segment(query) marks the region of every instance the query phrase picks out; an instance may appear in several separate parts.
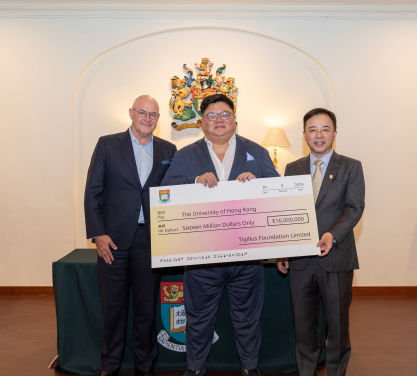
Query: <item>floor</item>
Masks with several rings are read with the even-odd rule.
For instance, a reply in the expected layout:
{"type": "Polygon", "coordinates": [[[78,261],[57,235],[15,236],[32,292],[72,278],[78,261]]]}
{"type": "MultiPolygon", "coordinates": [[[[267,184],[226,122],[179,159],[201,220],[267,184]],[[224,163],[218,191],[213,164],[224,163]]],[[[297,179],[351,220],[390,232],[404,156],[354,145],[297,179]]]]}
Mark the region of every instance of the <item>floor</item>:
{"type": "MultiPolygon", "coordinates": [[[[351,331],[352,353],[347,374],[351,376],[412,376],[417,375],[417,296],[390,297],[362,296],[354,296],[351,308],[351,331]]],[[[0,376],[70,376],[47,368],[49,364],[56,354],[56,326],[55,309],[53,297],[21,296],[0,296],[0,376]]],[[[241,372],[217,372],[209,371],[206,376],[239,376],[241,372]]],[[[159,372],[157,376],[182,376],[183,371],[159,372]]],[[[327,376],[326,369],[319,370],[318,376],[327,376]]],[[[267,374],[267,376],[280,376],[285,374],[267,374]]]]}

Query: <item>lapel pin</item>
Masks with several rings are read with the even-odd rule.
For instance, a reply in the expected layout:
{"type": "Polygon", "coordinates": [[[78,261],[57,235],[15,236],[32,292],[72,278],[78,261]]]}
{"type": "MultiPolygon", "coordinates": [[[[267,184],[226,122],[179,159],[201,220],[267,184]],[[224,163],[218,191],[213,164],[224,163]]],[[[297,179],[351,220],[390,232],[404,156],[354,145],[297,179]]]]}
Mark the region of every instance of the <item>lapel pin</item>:
{"type": "Polygon", "coordinates": [[[333,179],[333,175],[330,175],[330,179],[333,179]]]}

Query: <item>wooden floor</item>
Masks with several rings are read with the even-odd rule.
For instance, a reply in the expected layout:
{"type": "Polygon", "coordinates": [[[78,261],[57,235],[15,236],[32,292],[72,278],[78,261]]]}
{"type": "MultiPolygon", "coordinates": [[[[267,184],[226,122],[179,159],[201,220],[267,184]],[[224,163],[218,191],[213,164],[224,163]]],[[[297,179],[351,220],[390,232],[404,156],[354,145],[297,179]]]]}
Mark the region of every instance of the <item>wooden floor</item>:
{"type": "MultiPolygon", "coordinates": [[[[351,308],[351,332],[352,354],[347,373],[351,376],[412,376],[417,375],[417,296],[390,297],[354,296],[351,308]]],[[[56,323],[54,301],[52,297],[16,296],[0,296],[0,376],[61,376],[68,375],[46,368],[56,354],[56,323]]],[[[241,372],[217,372],[209,371],[206,376],[239,376],[241,372]]],[[[157,376],[182,376],[183,372],[159,372],[157,376]]],[[[327,376],[326,369],[319,371],[318,376],[327,376]]],[[[270,374],[263,373],[267,376],[276,376],[285,374],[270,374]]]]}

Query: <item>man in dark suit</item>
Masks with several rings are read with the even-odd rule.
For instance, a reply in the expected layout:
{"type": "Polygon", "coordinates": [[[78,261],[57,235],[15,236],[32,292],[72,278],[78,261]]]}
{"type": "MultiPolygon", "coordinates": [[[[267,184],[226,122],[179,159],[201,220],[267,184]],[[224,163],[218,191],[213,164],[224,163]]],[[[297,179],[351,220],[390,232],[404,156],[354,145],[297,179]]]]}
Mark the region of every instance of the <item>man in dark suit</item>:
{"type": "Polygon", "coordinates": [[[155,99],[149,96],[139,96],[129,110],[132,126],[125,132],[101,137],[95,148],[88,173],[85,194],[85,211],[87,238],[93,238],[96,244],[98,255],[97,265],[99,286],[103,309],[104,321],[104,336],[100,376],[117,375],[122,363],[126,334],[130,287],[132,287],[132,293],[134,316],[133,332],[134,364],[136,376],[152,375],[157,353],[155,311],[161,275],[151,269],[149,187],[159,186],[176,150],[176,146],[153,135],[159,116],[159,106],[155,99]]]}
{"type": "MultiPolygon", "coordinates": [[[[186,329],[186,347],[188,368],[184,376],[204,376],[206,359],[209,353],[213,339],[216,316],[224,287],[226,288],[230,304],[236,344],[242,365],[243,375],[258,376],[258,353],[261,341],[260,318],[264,298],[263,261],[229,263],[218,265],[190,266],[185,268],[184,281],[184,301],[187,320],[186,329]]],[[[217,187],[218,181],[237,180],[244,182],[252,179],[278,176],[267,150],[255,143],[235,134],[236,126],[233,112],[234,108],[233,103],[228,97],[219,94],[207,97],[200,103],[203,116],[202,126],[205,137],[177,152],[165,177],[162,182],[163,185],[171,185],[200,183],[211,188],[217,187]]],[[[191,247],[199,245],[186,244],[184,246],[191,247]]]]}
{"type": "Polygon", "coordinates": [[[287,165],[284,176],[311,174],[320,241],[317,245],[321,250],[319,257],[299,257],[292,259],[277,259],[278,270],[286,275],[290,267],[290,287],[295,320],[297,365],[300,376],[316,376],[319,355],[318,322],[319,301],[322,300],[328,332],[328,339],[326,353],[327,376],[345,376],[351,350],[349,331],[349,311],[352,295],[353,270],[359,268],[353,229],[361,218],[364,208],[365,183],[361,163],[356,160],[340,155],[333,151],[332,146],[337,134],[336,118],[333,112],[318,107],[308,112],[304,117],[304,137],[310,149],[310,155],[287,165]]]}

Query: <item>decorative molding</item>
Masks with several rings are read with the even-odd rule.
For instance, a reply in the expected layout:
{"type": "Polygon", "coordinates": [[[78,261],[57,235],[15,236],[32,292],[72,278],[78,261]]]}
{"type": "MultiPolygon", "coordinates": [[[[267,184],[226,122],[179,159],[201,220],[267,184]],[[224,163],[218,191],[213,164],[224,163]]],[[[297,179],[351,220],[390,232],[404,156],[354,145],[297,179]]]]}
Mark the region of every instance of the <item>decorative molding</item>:
{"type": "Polygon", "coordinates": [[[53,290],[53,286],[0,286],[0,296],[54,296],[53,290]]]}
{"type": "Polygon", "coordinates": [[[313,19],[381,19],[393,20],[398,19],[417,19],[417,5],[376,5],[344,4],[307,4],[233,3],[226,4],[222,3],[139,3],[117,2],[47,2],[0,2],[0,18],[42,18],[46,17],[83,18],[145,18],[149,17],[164,18],[247,18],[290,18],[313,19]]]}
{"type": "Polygon", "coordinates": [[[353,296],[417,296],[417,286],[353,286],[353,296]]]}

